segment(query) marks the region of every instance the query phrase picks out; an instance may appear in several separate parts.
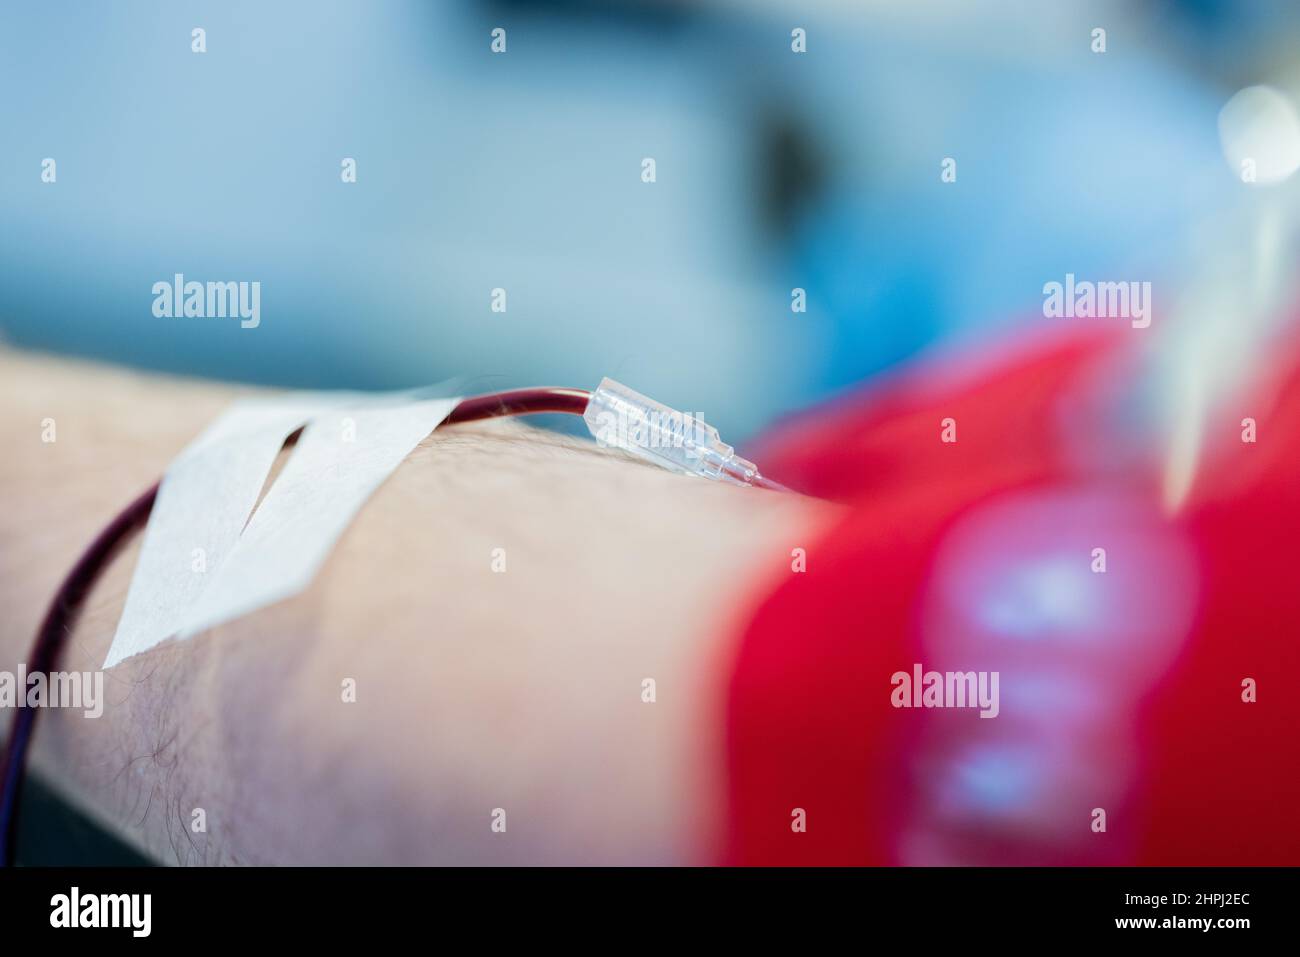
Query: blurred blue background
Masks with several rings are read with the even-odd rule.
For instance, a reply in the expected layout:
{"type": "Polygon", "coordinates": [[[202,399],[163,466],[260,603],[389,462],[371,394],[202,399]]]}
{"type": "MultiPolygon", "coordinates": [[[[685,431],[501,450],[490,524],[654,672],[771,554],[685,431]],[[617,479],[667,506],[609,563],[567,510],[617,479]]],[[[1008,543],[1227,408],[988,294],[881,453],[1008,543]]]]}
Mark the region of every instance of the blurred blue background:
{"type": "Polygon", "coordinates": [[[0,327],[11,343],[186,373],[293,386],[391,388],[465,375],[469,392],[543,383],[591,387],[608,374],[743,439],[780,414],[808,405],[928,349],[959,346],[1041,318],[1042,284],[1067,273],[1146,278],[1168,267],[1188,229],[1232,200],[1236,184],[1219,151],[1215,116],[1242,85],[1292,75],[1300,5],[1289,1],[882,3],[205,2],[6,3],[0,14],[0,327]],[[247,331],[231,320],[155,318],[151,286],[179,271],[189,279],[261,281],[261,326],[247,331]],[[507,29],[507,53],[489,51],[491,28],[507,29]],[[808,53],[791,53],[791,28],[806,28],[808,53]],[[57,159],[57,184],[40,182],[42,158],[57,159]],[[191,28],[206,29],[207,53],[191,53],[191,28]],[[340,181],[342,158],[357,159],[357,183],[340,181]],[[1107,29],[1107,53],[1091,52],[1091,29],[1107,29]],[[807,290],[807,313],[791,312],[791,288],[807,290]],[[656,159],[657,182],[641,182],[642,157],[656,159]],[[957,182],[940,181],[943,158],[957,160],[957,182]],[[493,288],[507,289],[507,312],[490,310],[493,288]]]}

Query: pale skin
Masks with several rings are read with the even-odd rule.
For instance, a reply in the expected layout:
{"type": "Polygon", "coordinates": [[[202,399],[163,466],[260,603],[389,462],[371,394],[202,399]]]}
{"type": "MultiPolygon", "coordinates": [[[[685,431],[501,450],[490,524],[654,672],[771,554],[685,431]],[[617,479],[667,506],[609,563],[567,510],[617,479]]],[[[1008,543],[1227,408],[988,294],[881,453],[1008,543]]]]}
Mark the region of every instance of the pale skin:
{"type": "MultiPolygon", "coordinates": [[[[307,593],[190,639],[169,642],[106,672],[104,715],[93,721],[72,710],[41,713],[31,767],[106,826],[160,862],[188,864],[537,864],[708,863],[723,813],[723,697],[738,630],[755,601],[791,571],[791,549],[808,545],[831,516],[830,507],[793,495],[734,488],[663,472],[585,443],[508,422],[443,427],[423,443],[364,507],[307,593]],[[643,702],[644,679],[655,679],[656,703],[643,702]],[[491,570],[497,548],[505,549],[506,572],[491,570]],[[505,810],[506,833],[491,828],[497,808],[505,810]],[[344,701],[347,681],[355,682],[355,702],[344,701]],[[206,832],[194,830],[197,808],[206,820],[206,832]]],[[[237,389],[0,349],[0,446],[8,451],[0,479],[0,669],[16,670],[58,583],[98,530],[162,473],[170,459],[229,403],[237,389]],[[57,441],[41,441],[52,418],[57,441]]],[[[95,589],[60,661],[66,671],[101,667],[140,547],[136,534],[95,589]]]]}

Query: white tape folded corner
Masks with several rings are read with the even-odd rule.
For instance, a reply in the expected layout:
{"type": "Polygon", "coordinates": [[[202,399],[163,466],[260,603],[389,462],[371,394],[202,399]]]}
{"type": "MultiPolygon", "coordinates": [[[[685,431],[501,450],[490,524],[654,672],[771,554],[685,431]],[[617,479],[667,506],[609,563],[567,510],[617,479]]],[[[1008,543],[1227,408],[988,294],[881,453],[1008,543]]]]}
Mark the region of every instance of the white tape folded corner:
{"type": "Polygon", "coordinates": [[[431,390],[370,396],[354,393],[312,393],[238,402],[174,460],[160,486],[122,615],[104,665],[107,669],[172,637],[187,637],[298,593],[309,585],[337,540],[374,491],[457,404],[458,398],[427,398],[431,390]],[[259,506],[256,501],[288,436],[304,426],[303,434],[259,506]]]}

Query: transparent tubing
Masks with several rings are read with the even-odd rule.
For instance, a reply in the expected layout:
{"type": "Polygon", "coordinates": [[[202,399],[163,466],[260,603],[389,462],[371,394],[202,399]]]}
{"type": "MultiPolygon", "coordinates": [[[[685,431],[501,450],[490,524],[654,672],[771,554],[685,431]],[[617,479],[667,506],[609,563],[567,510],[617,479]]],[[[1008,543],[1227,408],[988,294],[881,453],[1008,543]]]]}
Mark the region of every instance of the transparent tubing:
{"type": "Polygon", "coordinates": [[[590,432],[601,446],[618,448],[669,470],[741,486],[784,490],[783,486],[762,477],[755,464],[737,455],[732,447],[721,440],[717,430],[692,413],[680,412],[655,401],[609,378],[605,378],[591,395],[583,416],[590,432]]]}

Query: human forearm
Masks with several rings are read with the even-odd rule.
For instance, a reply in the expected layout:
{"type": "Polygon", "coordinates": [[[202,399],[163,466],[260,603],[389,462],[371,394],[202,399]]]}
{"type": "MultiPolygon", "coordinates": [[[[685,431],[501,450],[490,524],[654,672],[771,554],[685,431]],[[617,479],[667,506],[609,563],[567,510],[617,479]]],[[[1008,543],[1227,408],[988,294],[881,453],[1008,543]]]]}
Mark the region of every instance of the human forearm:
{"type": "MultiPolygon", "coordinates": [[[[706,854],[719,764],[717,734],[729,612],[759,574],[781,574],[811,512],[801,500],[682,479],[543,432],[492,425],[441,429],[376,493],[306,594],[186,642],[168,644],[108,672],[106,713],[99,722],[53,711],[39,738],[38,761],[80,799],[159,855],[186,861],[297,862],[690,861],[706,854]],[[655,705],[641,701],[641,681],[650,676],[658,685],[655,705]],[[508,812],[507,834],[489,829],[494,807],[508,812]],[[195,807],[207,814],[206,836],[189,828],[195,807]],[[495,548],[506,549],[506,572],[491,570],[495,548]],[[343,701],[343,680],[356,681],[356,703],[343,701]]],[[[2,629],[5,661],[17,661],[48,595],[80,546],[228,400],[228,390],[161,383],[109,412],[112,424],[93,422],[106,406],[68,397],[86,383],[59,388],[74,435],[95,434],[107,443],[93,457],[115,459],[113,427],[127,421],[147,451],[116,467],[91,496],[63,464],[31,461],[7,491],[11,500],[62,494],[63,510],[45,501],[45,520],[61,530],[46,560],[24,572],[20,589],[3,586],[11,608],[2,629]]],[[[113,564],[71,642],[64,668],[98,668],[121,606],[135,553],[134,545],[113,564]]],[[[0,528],[6,569],[31,551],[28,520],[9,518],[0,528]]]]}

